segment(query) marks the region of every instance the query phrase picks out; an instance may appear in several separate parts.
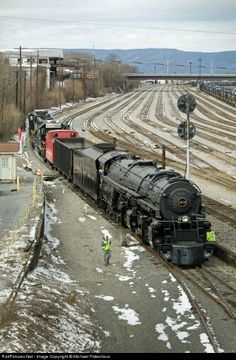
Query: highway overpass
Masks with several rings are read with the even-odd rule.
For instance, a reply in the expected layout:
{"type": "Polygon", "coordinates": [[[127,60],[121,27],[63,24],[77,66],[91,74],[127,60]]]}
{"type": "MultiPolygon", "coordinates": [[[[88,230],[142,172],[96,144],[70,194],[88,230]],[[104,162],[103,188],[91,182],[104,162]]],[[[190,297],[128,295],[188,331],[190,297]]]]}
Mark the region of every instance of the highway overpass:
{"type": "Polygon", "coordinates": [[[191,80],[198,80],[196,81],[209,80],[213,81],[230,80],[228,81],[236,80],[236,73],[234,74],[186,74],[172,73],[174,74],[168,73],[164,74],[162,73],[158,74],[156,73],[150,74],[152,73],[125,73],[123,75],[126,80],[186,80],[184,81],[191,80]]]}

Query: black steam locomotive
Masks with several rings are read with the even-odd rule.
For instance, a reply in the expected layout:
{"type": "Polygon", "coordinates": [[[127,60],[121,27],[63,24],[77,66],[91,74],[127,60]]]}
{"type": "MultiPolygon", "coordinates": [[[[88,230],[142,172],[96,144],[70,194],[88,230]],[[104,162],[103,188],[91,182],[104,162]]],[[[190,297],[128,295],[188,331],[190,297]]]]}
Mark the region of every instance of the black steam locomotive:
{"type": "Polygon", "coordinates": [[[201,198],[201,193],[198,187],[175,171],[159,168],[152,162],[133,155],[122,149],[117,149],[114,145],[105,143],[94,145],[86,145],[82,138],[65,140],[55,139],[55,160],[54,167],[63,173],[68,175],[73,184],[81,189],[92,197],[102,209],[124,226],[129,228],[140,236],[143,242],[154,248],[168,260],[179,265],[200,265],[209,258],[214,246],[206,241],[206,228],[210,225],[205,216],[205,210],[201,198]],[[66,153],[67,159],[63,159],[66,153]]]}

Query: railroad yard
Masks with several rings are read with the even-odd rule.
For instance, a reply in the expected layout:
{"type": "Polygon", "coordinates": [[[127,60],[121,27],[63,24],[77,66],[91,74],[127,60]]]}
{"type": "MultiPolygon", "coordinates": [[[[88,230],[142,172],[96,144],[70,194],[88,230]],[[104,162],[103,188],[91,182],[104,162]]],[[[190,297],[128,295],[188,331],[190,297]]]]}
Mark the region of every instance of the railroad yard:
{"type": "MultiPolygon", "coordinates": [[[[229,265],[222,259],[215,257],[197,269],[179,268],[166,262],[151,248],[140,243],[138,237],[112,220],[89,198],[76,189],[62,176],[55,176],[55,170],[41,161],[31,148],[28,141],[25,150],[28,162],[32,162],[32,173],[41,168],[44,175],[43,191],[38,200],[38,212],[43,206],[43,196],[45,196],[45,216],[43,241],[38,263],[34,270],[29,272],[17,291],[16,297],[10,299],[7,305],[11,308],[11,318],[6,320],[0,335],[0,344],[3,352],[28,352],[135,353],[202,353],[206,352],[231,353],[236,352],[236,303],[235,299],[236,287],[235,259],[229,265]],[[110,235],[112,242],[112,252],[111,265],[104,267],[101,240],[103,235],[110,235]]],[[[236,108],[225,103],[189,85],[159,85],[144,85],[133,92],[118,95],[114,94],[60,111],[51,111],[55,119],[67,121],[71,129],[79,131],[80,135],[95,143],[107,141],[129,150],[144,158],[162,162],[162,145],[166,150],[166,168],[178,171],[184,175],[186,170],[186,142],[178,137],[177,125],[187,117],[177,109],[178,97],[188,92],[196,98],[197,106],[190,119],[196,126],[196,135],[190,142],[190,179],[200,187],[207,210],[207,217],[211,222],[217,238],[219,256],[221,256],[221,247],[236,255],[236,197],[235,193],[236,179],[236,108]]],[[[0,292],[2,301],[12,296],[11,290],[15,287],[22,258],[14,254],[26,245],[16,243],[15,248],[5,258],[4,272],[7,279],[4,291],[0,292]]],[[[24,227],[33,227],[29,219],[36,215],[33,211],[24,227]]]]}

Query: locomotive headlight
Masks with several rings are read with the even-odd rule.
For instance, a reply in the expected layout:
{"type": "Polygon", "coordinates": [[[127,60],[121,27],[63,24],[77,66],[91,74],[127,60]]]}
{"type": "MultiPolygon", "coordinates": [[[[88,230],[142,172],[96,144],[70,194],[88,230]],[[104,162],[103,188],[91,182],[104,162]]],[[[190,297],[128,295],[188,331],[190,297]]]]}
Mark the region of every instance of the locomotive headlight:
{"type": "Polygon", "coordinates": [[[188,222],[189,221],[189,217],[185,215],[186,216],[182,216],[182,219],[181,217],[182,222],[188,222]]]}

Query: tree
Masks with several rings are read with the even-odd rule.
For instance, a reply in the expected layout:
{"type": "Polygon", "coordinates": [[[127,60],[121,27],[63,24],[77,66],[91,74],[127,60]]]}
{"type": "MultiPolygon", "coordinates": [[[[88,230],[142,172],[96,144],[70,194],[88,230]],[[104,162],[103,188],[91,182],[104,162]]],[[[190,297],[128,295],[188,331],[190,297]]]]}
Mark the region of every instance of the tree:
{"type": "MultiPolygon", "coordinates": [[[[123,63],[122,62],[116,55],[112,54],[108,56],[106,61],[103,66],[104,81],[104,85],[108,90],[113,91],[121,91],[123,88],[124,83],[124,79],[123,74],[129,72],[138,72],[137,68],[123,63]]],[[[137,87],[137,82],[133,83],[132,82],[132,87],[137,87]]]]}
{"type": "Polygon", "coordinates": [[[16,133],[18,127],[20,122],[21,115],[19,110],[17,109],[16,104],[17,95],[16,88],[16,77],[17,75],[15,70],[9,65],[9,61],[2,55],[0,55],[0,116],[0,139],[6,140],[10,136],[16,133]]]}

